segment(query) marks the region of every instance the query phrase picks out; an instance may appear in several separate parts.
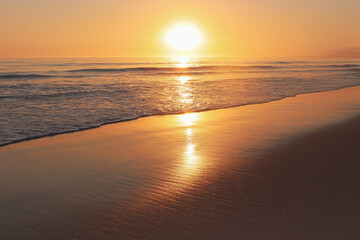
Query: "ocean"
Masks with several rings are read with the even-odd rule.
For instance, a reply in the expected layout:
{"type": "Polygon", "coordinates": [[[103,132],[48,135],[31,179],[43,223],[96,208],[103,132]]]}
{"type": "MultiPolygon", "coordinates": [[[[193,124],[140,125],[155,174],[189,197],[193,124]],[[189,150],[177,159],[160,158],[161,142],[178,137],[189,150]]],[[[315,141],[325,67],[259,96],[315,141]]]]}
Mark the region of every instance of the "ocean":
{"type": "Polygon", "coordinates": [[[194,58],[183,57],[173,58],[157,57],[159,58],[40,58],[18,59],[0,59],[0,146],[29,139],[92,128],[106,124],[137,119],[146,116],[201,111],[268,102],[304,93],[333,90],[346,87],[360,85],[360,59],[264,59],[194,58]]]}

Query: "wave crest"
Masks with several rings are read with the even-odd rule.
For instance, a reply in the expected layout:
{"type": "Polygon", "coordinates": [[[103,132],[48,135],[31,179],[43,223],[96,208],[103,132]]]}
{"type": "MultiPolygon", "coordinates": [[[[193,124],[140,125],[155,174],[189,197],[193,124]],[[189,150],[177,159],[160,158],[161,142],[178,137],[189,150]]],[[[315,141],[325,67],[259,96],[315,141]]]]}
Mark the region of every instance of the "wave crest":
{"type": "Polygon", "coordinates": [[[15,79],[20,78],[24,79],[23,78],[27,79],[30,78],[30,79],[35,78],[45,78],[56,77],[52,75],[30,74],[0,74],[0,79],[15,79]]]}
{"type": "Polygon", "coordinates": [[[112,72],[167,72],[175,72],[190,71],[213,70],[230,70],[253,69],[277,69],[282,67],[271,65],[257,65],[241,66],[235,65],[221,66],[211,65],[209,66],[204,66],[182,67],[149,67],[127,68],[94,68],[80,69],[70,70],[67,72],[90,72],[88,73],[95,72],[107,72],[105,73],[112,72]]]}

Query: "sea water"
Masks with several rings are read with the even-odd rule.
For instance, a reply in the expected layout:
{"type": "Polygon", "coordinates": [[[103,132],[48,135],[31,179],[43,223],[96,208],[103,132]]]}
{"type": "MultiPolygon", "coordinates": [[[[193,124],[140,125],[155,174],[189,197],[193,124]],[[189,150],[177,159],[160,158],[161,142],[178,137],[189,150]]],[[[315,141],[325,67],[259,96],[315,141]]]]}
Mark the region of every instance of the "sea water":
{"type": "Polygon", "coordinates": [[[97,127],[104,124],[136,119],[140,117],[217,109],[272,101],[303,93],[332,90],[352,86],[360,85],[360,59],[261,59],[195,58],[186,57],[166,58],[62,58],[0,59],[0,146],[28,139],[97,127]]]}

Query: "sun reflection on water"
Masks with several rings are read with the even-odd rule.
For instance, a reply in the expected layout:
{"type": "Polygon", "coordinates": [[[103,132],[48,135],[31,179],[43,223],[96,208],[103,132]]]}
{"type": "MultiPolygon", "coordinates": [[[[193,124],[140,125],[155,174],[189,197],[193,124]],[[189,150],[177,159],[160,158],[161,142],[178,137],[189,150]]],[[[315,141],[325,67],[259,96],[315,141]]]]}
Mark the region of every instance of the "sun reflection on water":
{"type": "Polygon", "coordinates": [[[191,79],[189,76],[181,76],[176,79],[179,81],[178,89],[177,90],[179,98],[179,102],[183,104],[189,104],[193,103],[192,92],[191,86],[188,84],[185,83],[191,79]]]}
{"type": "Polygon", "coordinates": [[[188,144],[186,150],[187,148],[186,153],[188,155],[193,155],[194,151],[194,145],[191,143],[188,144]]]}
{"type": "Polygon", "coordinates": [[[181,68],[186,68],[190,66],[190,61],[191,63],[192,58],[187,56],[179,56],[172,59],[172,61],[176,63],[176,67],[181,68]]]}
{"type": "Polygon", "coordinates": [[[175,167],[168,176],[168,181],[165,181],[163,186],[159,187],[164,191],[156,192],[149,192],[156,201],[163,200],[167,201],[174,198],[179,194],[192,189],[199,185],[204,175],[205,167],[206,162],[204,156],[196,143],[196,123],[199,119],[201,115],[198,113],[187,113],[175,116],[175,125],[181,129],[179,133],[182,140],[176,147],[178,153],[173,156],[177,156],[175,167]]]}
{"type": "Polygon", "coordinates": [[[192,129],[190,128],[188,128],[186,132],[187,137],[190,137],[192,134],[192,129]]]}
{"type": "Polygon", "coordinates": [[[179,78],[178,76],[178,81],[183,84],[190,80],[191,78],[188,76],[180,76],[179,78]]]}

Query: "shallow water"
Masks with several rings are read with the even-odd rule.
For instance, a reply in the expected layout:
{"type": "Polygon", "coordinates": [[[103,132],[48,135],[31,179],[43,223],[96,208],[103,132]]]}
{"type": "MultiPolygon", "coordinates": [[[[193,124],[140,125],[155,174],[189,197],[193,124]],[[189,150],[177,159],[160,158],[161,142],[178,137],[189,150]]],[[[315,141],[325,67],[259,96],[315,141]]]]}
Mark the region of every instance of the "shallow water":
{"type": "Polygon", "coordinates": [[[191,58],[181,57],[176,59],[164,58],[75,58],[53,59],[0,59],[0,120],[1,124],[0,139],[0,146],[26,139],[96,127],[103,124],[134,119],[145,116],[215,109],[270,101],[302,93],[331,90],[360,84],[360,61],[349,59],[328,60],[324,59],[270,59],[256,60],[208,58],[191,58]]]}

